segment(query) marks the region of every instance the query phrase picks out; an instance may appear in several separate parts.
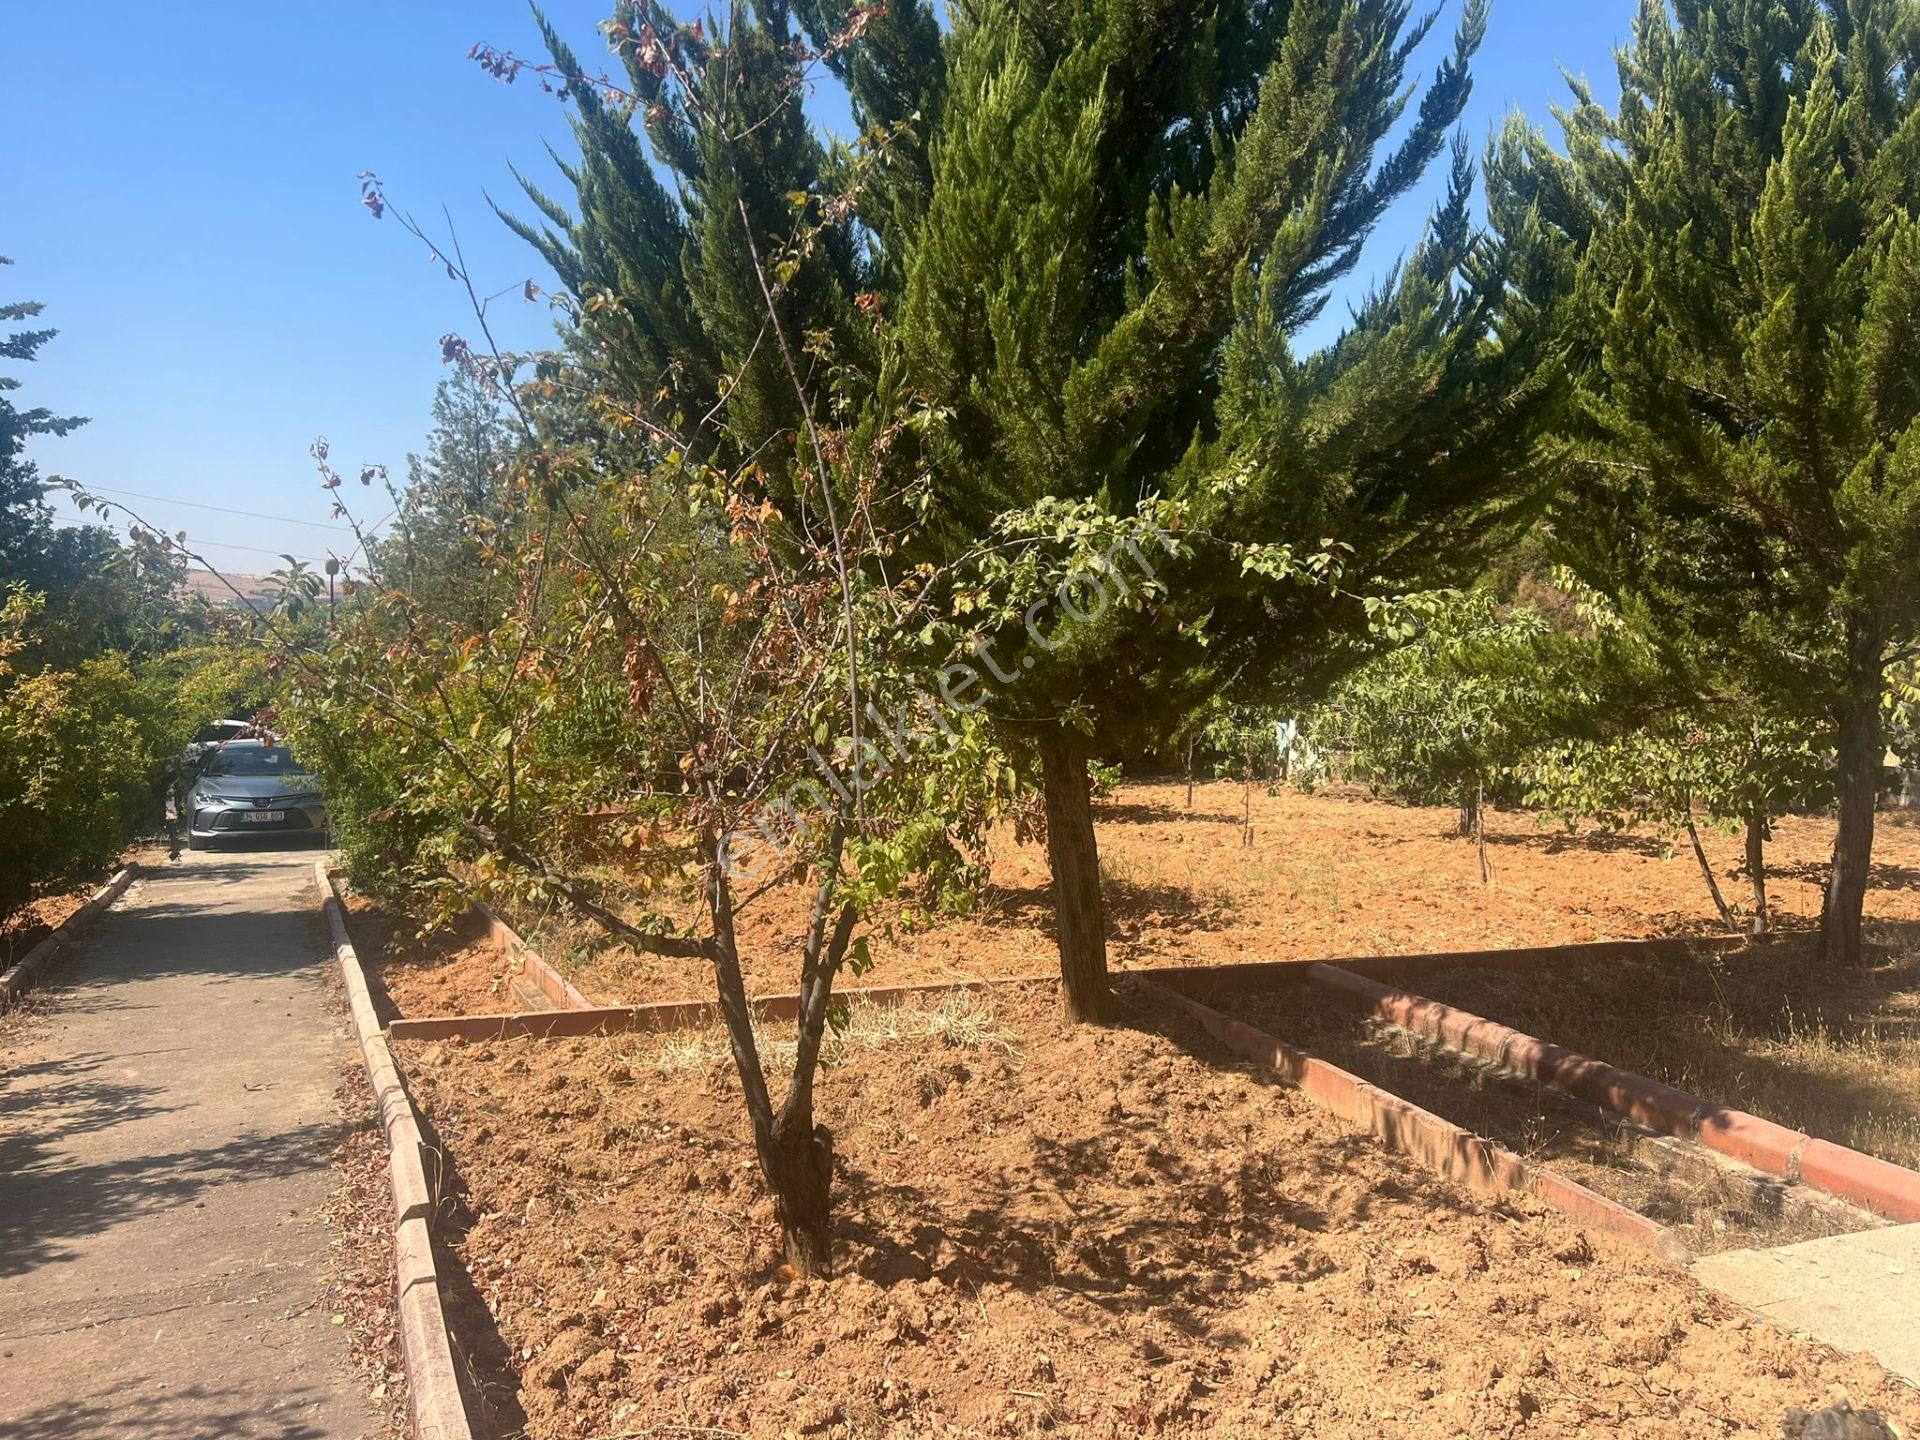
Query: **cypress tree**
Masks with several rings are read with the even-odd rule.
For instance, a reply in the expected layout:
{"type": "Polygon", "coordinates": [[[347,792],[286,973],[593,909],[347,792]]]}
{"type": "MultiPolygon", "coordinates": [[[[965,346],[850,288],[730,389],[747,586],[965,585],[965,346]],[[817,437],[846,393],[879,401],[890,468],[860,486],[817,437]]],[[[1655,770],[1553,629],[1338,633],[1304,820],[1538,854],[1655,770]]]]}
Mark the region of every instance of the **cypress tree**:
{"type": "Polygon", "coordinates": [[[1367,653],[1369,613],[1354,592],[1383,597],[1460,581],[1481,567],[1530,499],[1542,380],[1527,315],[1507,303],[1507,242],[1476,233],[1469,217],[1475,170],[1456,143],[1447,193],[1420,242],[1325,350],[1299,355],[1294,337],[1318,315],[1385,211],[1440,157],[1470,91],[1469,62],[1484,33],[1486,6],[1468,0],[1453,45],[1394,144],[1411,98],[1409,59],[1436,19],[1373,0],[1148,5],[1091,0],[1034,8],[983,0],[959,8],[948,40],[946,102],[929,148],[931,189],[923,223],[907,236],[898,341],[912,382],[949,417],[933,448],[936,511],[956,550],[1024,515],[1027,530],[1100,533],[1158,515],[1179,527],[1178,553],[1158,556],[1154,601],[1069,628],[1038,651],[1005,622],[982,636],[1026,649],[990,702],[1008,734],[1038,756],[1045,790],[1058,939],[1071,1014],[1097,1020],[1108,998],[1104,925],[1087,764],[1151,749],[1208,698],[1303,701],[1367,653]]]}
{"type": "Polygon", "coordinates": [[[1558,528],[1565,557],[1709,693],[1756,700],[1826,736],[1837,753],[1839,824],[1823,915],[1821,954],[1830,963],[1857,963],[1884,743],[1881,716],[1887,667],[1914,653],[1920,625],[1920,378],[1914,359],[1920,321],[1920,7],[1911,0],[1685,0],[1645,0],[1619,66],[1623,99],[1610,116],[1582,86],[1561,116],[1566,154],[1524,125],[1511,128],[1492,176],[1496,211],[1533,220],[1539,273],[1555,296],[1576,391],[1567,434],[1581,448],[1582,478],[1565,492],[1558,528]]]}

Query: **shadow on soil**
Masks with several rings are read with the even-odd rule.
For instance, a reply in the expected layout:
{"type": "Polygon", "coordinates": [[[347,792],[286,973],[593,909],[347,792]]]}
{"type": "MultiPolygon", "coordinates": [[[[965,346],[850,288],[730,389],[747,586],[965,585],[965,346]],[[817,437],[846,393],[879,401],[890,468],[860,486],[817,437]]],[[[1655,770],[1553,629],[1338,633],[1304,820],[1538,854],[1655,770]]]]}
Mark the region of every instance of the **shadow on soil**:
{"type": "MultiPolygon", "coordinates": [[[[1920,891],[1920,871],[1910,867],[1876,862],[1870,869],[1869,890],[1890,891],[1920,891]]],[[[1821,887],[1827,883],[1829,868],[1824,864],[1803,862],[1771,867],[1769,874],[1821,887]]]]}
{"type": "Polygon", "coordinates": [[[463,1400],[476,1440],[510,1440],[524,1434],[529,1420],[518,1399],[518,1372],[511,1349],[500,1332],[493,1314],[458,1253],[475,1219],[467,1199],[469,1192],[451,1151],[445,1145],[425,1110],[415,1105],[426,1150],[441,1157],[441,1200],[430,1230],[443,1307],[463,1400]]]}
{"type": "MultiPolygon", "coordinates": [[[[1300,1194],[1303,1173],[1279,1147],[1245,1153],[1226,1166],[1167,1142],[1153,1102],[1129,1109],[1124,1082],[1098,1130],[1068,1140],[1039,1140],[1031,1167],[1007,1173],[1004,1183],[982,1189],[979,1203],[964,1211],[912,1183],[881,1183],[856,1163],[844,1163],[836,1178],[836,1239],[854,1244],[856,1271],[882,1287],[939,1276],[947,1283],[974,1287],[989,1282],[1053,1297],[1068,1295],[1101,1316],[1126,1318],[1130,1326],[1153,1314],[1184,1332],[1229,1345],[1246,1341],[1213,1318],[1224,1301],[1251,1286],[1309,1282],[1335,1269],[1333,1260],[1300,1237],[1364,1221],[1378,1203],[1418,1194],[1434,1204],[1448,1204],[1448,1191],[1422,1176],[1386,1177],[1343,1195],[1337,1216],[1300,1194]],[[1146,1209],[1114,1191],[1116,1158],[1145,1156],[1134,1189],[1152,1188],[1167,1204],[1146,1209]],[[866,1217],[920,1216],[905,1229],[866,1217]]],[[[1283,1089],[1277,1078],[1250,1069],[1186,1017],[1138,997],[1122,996],[1118,1024],[1164,1038],[1206,1068],[1249,1075],[1260,1085],[1283,1089]]],[[[1337,1170],[1372,1147],[1370,1138],[1353,1132],[1319,1146],[1337,1170]]],[[[1108,1323],[1085,1315],[1070,1324],[1108,1323]]]]}
{"type": "Polygon", "coordinates": [[[1099,800],[1095,802],[1094,815],[1096,823],[1133,824],[1139,825],[1181,823],[1214,824],[1238,828],[1244,822],[1241,813],[1188,807],[1178,804],[1163,804],[1150,801],[1099,800]]]}
{"type": "MultiPolygon", "coordinates": [[[[1150,920],[1156,929],[1175,934],[1205,932],[1220,928],[1238,910],[1231,897],[1172,882],[1140,882],[1103,876],[1101,889],[1108,922],[1117,938],[1125,938],[1150,920]]],[[[1053,935],[1054,915],[1051,885],[995,886],[987,890],[978,916],[981,922],[992,927],[1053,935]]]]}

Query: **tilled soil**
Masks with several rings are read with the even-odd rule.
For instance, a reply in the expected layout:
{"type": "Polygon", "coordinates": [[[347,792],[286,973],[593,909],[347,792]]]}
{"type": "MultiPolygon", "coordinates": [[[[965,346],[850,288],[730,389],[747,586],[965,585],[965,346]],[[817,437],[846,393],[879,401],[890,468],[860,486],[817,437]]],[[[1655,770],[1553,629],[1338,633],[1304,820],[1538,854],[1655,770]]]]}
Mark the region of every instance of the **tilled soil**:
{"type": "Polygon", "coordinates": [[[1845,1359],[1741,1317],[1653,1259],[1594,1241],[1528,1200],[1491,1205],[1428,1176],[1235,1061],[1183,1018],[1148,1008],[1112,1030],[1063,1026],[1050,987],[993,991],[992,1014],[852,1031],[820,1085],[821,1118],[837,1133],[836,1277],[804,1282],[777,1268],[770,1208],[750,1158],[736,1081],[715,1036],[620,1036],[590,1040],[401,1044],[400,1061],[461,1178],[467,1224],[458,1250],[514,1364],[531,1437],[687,1435],[1219,1437],[1776,1436],[1788,1406],[1821,1405],[1840,1391],[1914,1429],[1920,1404],[1867,1361],[1845,1359]]]}

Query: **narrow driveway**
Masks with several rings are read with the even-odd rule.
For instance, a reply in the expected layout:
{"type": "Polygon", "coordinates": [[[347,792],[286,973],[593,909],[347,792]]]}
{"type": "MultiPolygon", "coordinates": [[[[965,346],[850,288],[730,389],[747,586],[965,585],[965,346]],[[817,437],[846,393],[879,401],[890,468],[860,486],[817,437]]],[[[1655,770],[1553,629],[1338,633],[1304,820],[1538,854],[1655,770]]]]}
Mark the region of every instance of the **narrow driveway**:
{"type": "Polygon", "coordinates": [[[331,990],[310,850],[191,854],[162,872],[143,876],[50,975],[37,1014],[9,1017],[0,1030],[0,1438],[331,1440],[375,1434],[375,1424],[321,1293],[331,1233],[321,1210],[334,1184],[331,1161],[344,1129],[334,1093],[352,1042],[331,990]]]}

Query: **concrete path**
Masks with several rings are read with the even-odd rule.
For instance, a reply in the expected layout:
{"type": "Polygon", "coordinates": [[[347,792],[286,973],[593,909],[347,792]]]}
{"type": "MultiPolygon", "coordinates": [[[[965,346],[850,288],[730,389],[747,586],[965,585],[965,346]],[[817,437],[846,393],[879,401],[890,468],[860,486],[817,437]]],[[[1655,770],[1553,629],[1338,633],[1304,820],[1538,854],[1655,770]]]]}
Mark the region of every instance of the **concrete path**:
{"type": "Polygon", "coordinates": [[[0,1431],[5,1440],[198,1440],[213,1436],[268,1440],[348,1440],[379,1431],[321,1295],[331,1229],[319,1212],[335,1184],[331,1162],[345,1126],[334,1097],[352,1041],[329,985],[311,850],[189,854],[174,867],[142,877],[50,975],[39,1013],[9,1017],[0,1028],[0,1431]]]}
{"type": "Polygon", "coordinates": [[[1920,1223],[1819,1239],[1773,1249],[1732,1251],[1697,1259],[1692,1272],[1702,1283],[1789,1329],[1802,1331],[1847,1353],[1869,1353],[1890,1372],[1920,1385],[1920,1223]]]}

